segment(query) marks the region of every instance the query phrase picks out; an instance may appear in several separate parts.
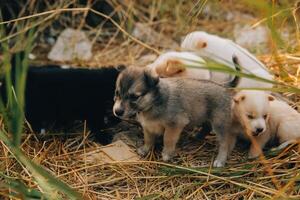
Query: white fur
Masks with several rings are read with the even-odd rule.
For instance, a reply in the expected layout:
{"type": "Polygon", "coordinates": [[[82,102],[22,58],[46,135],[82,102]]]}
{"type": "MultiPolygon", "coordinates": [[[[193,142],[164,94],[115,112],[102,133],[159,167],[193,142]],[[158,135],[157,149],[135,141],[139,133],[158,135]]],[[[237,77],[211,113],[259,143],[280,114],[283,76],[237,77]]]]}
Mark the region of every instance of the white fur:
{"type": "MultiPolygon", "coordinates": [[[[239,62],[242,67],[242,72],[246,73],[250,73],[255,75],[269,80],[273,80],[273,76],[267,70],[263,63],[262,63],[249,52],[232,41],[227,39],[222,38],[218,36],[210,34],[201,31],[197,31],[191,33],[186,36],[181,45],[182,50],[194,51],[200,56],[211,59],[225,65],[235,68],[235,67],[232,61],[232,56],[236,56],[238,58],[239,62]]],[[[242,78],[239,83],[237,87],[244,88],[249,88],[253,87],[258,88],[271,88],[273,85],[269,83],[258,81],[252,79],[242,78]]],[[[228,81],[231,77],[227,74],[223,74],[223,76],[218,78],[217,82],[221,82],[228,81]]],[[[213,71],[213,76],[215,73],[213,71]]]]}
{"type": "Polygon", "coordinates": [[[268,115],[269,111],[270,103],[268,99],[269,94],[268,93],[263,91],[249,90],[245,90],[237,93],[234,98],[235,102],[233,103],[233,107],[234,111],[239,113],[235,113],[235,117],[239,119],[236,119],[242,122],[240,123],[245,123],[245,124],[249,130],[253,133],[255,133],[256,129],[259,128],[263,129],[263,131],[266,131],[267,127],[267,122],[265,118],[264,120],[264,115],[268,115]],[[248,117],[250,114],[251,118],[248,117]]]}
{"type": "Polygon", "coordinates": [[[271,133],[271,135],[276,135],[279,139],[280,143],[283,143],[292,140],[299,139],[300,137],[300,114],[294,109],[285,102],[277,100],[275,100],[270,102],[270,116],[269,125],[271,133]]]}
{"type": "Polygon", "coordinates": [[[206,62],[201,58],[193,53],[187,52],[178,52],[170,51],[172,52],[167,52],[159,56],[153,63],[146,66],[156,73],[161,77],[170,77],[170,76],[195,78],[196,79],[210,79],[210,73],[209,71],[205,69],[201,69],[201,64],[203,67],[206,62]],[[181,70],[174,73],[169,73],[169,72],[175,70],[181,70]],[[194,68],[189,68],[191,67],[196,67],[194,68]]]}
{"type": "MultiPolygon", "coordinates": [[[[279,149],[283,148],[289,144],[294,142],[298,139],[300,139],[300,114],[285,102],[270,98],[270,96],[268,93],[261,91],[241,91],[234,97],[236,102],[234,102],[233,107],[233,111],[235,120],[245,124],[244,128],[246,127],[253,132],[257,126],[264,128],[264,131],[254,138],[261,149],[262,149],[269,140],[275,137],[278,138],[281,145],[277,148],[279,149]],[[247,119],[246,116],[250,113],[256,116],[252,119],[247,119]],[[266,120],[262,117],[267,113],[268,116],[266,120]]],[[[251,149],[250,147],[249,157],[253,158],[259,156],[260,152],[252,143],[251,149]]]]}

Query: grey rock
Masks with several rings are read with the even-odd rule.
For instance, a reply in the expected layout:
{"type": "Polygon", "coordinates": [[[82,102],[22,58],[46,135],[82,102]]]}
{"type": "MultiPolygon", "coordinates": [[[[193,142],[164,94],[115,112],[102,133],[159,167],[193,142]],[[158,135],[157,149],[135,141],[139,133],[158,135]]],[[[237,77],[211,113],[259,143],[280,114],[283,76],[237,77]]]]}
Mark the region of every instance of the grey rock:
{"type": "Polygon", "coordinates": [[[137,23],[132,33],[133,36],[138,39],[146,43],[151,45],[156,46],[162,47],[168,49],[174,49],[179,48],[179,44],[173,40],[161,33],[156,32],[156,31],[146,24],[141,23],[137,23]]]}
{"type": "Polygon", "coordinates": [[[235,42],[240,45],[251,50],[255,50],[259,49],[265,51],[267,50],[267,44],[269,40],[269,33],[267,27],[263,26],[257,26],[253,28],[249,25],[244,25],[237,24],[234,28],[234,34],[235,42]]]}
{"type": "Polygon", "coordinates": [[[81,60],[88,60],[92,58],[92,44],[87,37],[83,31],[71,29],[72,28],[67,28],[60,34],[56,42],[52,48],[48,55],[48,59],[55,61],[59,61],[62,62],[67,61],[71,61],[76,59],[81,60]]]}

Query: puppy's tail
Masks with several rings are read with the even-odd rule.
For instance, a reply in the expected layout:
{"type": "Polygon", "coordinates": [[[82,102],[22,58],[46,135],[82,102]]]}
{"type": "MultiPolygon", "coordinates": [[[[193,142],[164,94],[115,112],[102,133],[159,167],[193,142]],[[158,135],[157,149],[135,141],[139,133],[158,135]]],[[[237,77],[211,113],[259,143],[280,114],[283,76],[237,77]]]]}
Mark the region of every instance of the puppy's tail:
{"type": "MultiPolygon", "coordinates": [[[[230,87],[234,88],[235,87],[239,84],[240,80],[240,76],[236,75],[235,75],[234,79],[225,85],[226,87],[230,87]]],[[[241,66],[240,66],[238,58],[234,55],[232,56],[232,60],[234,64],[236,71],[240,72],[241,70],[241,66]]]]}

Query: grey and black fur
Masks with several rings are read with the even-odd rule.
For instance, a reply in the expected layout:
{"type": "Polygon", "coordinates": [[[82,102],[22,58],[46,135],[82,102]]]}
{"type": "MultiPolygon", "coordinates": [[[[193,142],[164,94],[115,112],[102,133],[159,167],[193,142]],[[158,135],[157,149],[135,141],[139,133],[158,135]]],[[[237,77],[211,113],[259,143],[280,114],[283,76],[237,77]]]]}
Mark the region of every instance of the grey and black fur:
{"type": "MultiPolygon", "coordinates": [[[[202,124],[200,132],[199,131],[196,135],[197,139],[202,139],[208,134],[212,131],[211,123],[207,122],[206,122],[202,124]]],[[[239,76],[235,76],[232,81],[228,82],[224,84],[224,87],[233,88],[234,88],[239,84],[240,78],[239,76]]],[[[234,54],[232,57],[232,61],[235,67],[235,69],[238,73],[239,72],[241,71],[241,67],[238,59],[234,54]]]]}
{"type": "Polygon", "coordinates": [[[213,166],[219,167],[224,166],[228,156],[233,148],[235,143],[235,137],[230,134],[231,120],[231,109],[232,97],[231,92],[223,86],[207,80],[195,80],[183,78],[168,78],[160,79],[144,69],[132,67],[124,70],[118,77],[116,85],[115,98],[115,102],[113,110],[115,115],[123,119],[130,118],[135,116],[143,128],[144,136],[144,145],[137,150],[139,154],[144,155],[148,153],[153,146],[156,135],[163,134],[164,144],[162,155],[163,160],[167,161],[171,159],[175,151],[176,144],[184,128],[195,127],[209,122],[218,137],[219,143],[219,152],[213,166]]]}

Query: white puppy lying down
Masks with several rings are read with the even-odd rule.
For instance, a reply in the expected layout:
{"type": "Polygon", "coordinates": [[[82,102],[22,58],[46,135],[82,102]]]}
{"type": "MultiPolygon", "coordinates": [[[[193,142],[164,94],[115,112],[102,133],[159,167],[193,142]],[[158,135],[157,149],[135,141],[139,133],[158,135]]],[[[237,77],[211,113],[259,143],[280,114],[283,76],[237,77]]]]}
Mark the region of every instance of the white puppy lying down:
{"type": "MultiPolygon", "coordinates": [[[[269,140],[277,137],[280,143],[288,142],[300,138],[300,114],[286,103],[282,101],[277,100],[272,96],[265,92],[261,91],[240,91],[234,98],[233,111],[233,115],[235,123],[235,128],[234,133],[241,132],[245,133],[245,129],[249,130],[259,146],[262,149],[269,140]]],[[[249,153],[249,157],[252,158],[259,156],[261,151],[252,144],[249,153]]]]}
{"type": "MultiPolygon", "coordinates": [[[[269,73],[265,66],[258,59],[245,49],[228,39],[226,39],[204,32],[200,31],[196,31],[188,34],[182,42],[181,46],[182,50],[193,51],[198,55],[204,58],[208,58],[231,67],[234,68],[234,64],[232,62],[232,56],[236,56],[238,59],[242,68],[242,72],[252,74],[269,80],[273,80],[273,76],[269,73]]],[[[249,88],[253,87],[264,88],[271,88],[273,84],[246,78],[242,78],[237,87],[244,88],[249,88]]],[[[221,82],[228,81],[231,77],[227,74],[223,74],[223,76],[218,78],[217,82],[221,82]]]]}
{"type": "Polygon", "coordinates": [[[187,68],[187,66],[195,66],[195,67],[204,66],[206,62],[200,57],[190,52],[175,52],[171,51],[173,52],[168,52],[161,55],[151,64],[150,63],[147,67],[154,71],[157,75],[163,78],[168,77],[187,77],[197,79],[210,79],[210,72],[207,70],[199,68],[187,68]]]}
{"type": "MultiPolygon", "coordinates": [[[[300,139],[300,113],[299,113],[285,102],[277,100],[275,100],[270,102],[270,113],[269,111],[270,118],[268,124],[268,128],[265,133],[261,133],[263,134],[266,141],[276,136],[279,140],[280,143],[283,144],[283,143],[288,144],[300,139]]],[[[262,147],[266,144],[265,143],[261,143],[262,147]]],[[[284,147],[284,145],[279,145],[283,147],[284,147]]]]}

